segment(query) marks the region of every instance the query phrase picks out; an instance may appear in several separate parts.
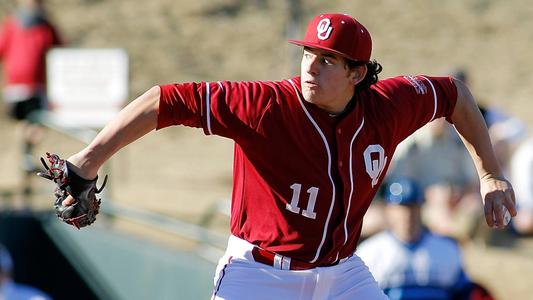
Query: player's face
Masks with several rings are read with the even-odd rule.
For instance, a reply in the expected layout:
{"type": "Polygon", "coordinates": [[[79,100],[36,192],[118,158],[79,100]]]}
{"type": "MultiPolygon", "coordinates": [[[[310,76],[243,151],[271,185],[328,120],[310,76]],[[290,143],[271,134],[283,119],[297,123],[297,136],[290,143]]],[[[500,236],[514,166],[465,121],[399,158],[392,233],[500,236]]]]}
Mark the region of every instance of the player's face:
{"type": "Polygon", "coordinates": [[[303,53],[301,64],[301,83],[303,96],[305,100],[329,112],[334,113],[342,112],[353,96],[355,84],[362,80],[359,68],[350,70],[345,64],[345,60],[340,56],[324,50],[305,47],[303,53]]]}

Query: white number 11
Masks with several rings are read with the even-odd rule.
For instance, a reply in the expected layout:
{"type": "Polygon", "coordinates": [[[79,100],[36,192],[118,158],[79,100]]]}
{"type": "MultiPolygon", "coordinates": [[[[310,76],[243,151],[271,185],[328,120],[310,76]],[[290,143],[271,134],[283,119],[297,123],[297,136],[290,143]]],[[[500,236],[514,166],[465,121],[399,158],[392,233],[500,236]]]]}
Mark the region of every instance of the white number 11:
{"type": "MultiPolygon", "coordinates": [[[[316,187],[312,187],[307,190],[309,196],[307,208],[303,210],[301,214],[306,217],[313,219],[317,218],[314,209],[319,189],[316,187]]],[[[294,213],[299,214],[301,209],[298,206],[300,198],[301,189],[302,185],[297,183],[293,183],[290,187],[293,191],[291,202],[286,204],[286,209],[294,213]]]]}

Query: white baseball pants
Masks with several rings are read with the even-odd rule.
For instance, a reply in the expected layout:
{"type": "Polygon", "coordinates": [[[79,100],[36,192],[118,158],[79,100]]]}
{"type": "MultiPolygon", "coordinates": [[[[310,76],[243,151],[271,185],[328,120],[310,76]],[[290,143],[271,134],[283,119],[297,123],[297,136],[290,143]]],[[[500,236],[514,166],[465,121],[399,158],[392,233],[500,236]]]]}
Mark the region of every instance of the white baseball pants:
{"type": "Polygon", "coordinates": [[[251,253],[254,245],[234,236],[230,236],[225,254],[219,261],[216,271],[214,281],[215,286],[213,292],[212,299],[222,299],[231,300],[252,299],[256,300],[267,299],[305,300],[348,299],[381,300],[388,299],[382,291],[364,263],[358,256],[354,255],[338,264],[333,266],[315,268],[307,270],[282,270],[261,263],[255,262],[251,253]]]}

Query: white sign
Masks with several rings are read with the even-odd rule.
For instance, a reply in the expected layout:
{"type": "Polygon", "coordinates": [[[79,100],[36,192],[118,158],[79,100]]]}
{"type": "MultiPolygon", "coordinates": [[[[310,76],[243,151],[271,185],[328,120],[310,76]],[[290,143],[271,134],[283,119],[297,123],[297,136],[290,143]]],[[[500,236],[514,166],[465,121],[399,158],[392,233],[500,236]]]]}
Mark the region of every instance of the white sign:
{"type": "Polygon", "coordinates": [[[47,52],[47,80],[48,84],[47,91],[51,109],[54,114],[65,126],[84,127],[103,127],[124,105],[128,97],[128,55],[123,49],[80,49],[58,48],[47,52]]]}

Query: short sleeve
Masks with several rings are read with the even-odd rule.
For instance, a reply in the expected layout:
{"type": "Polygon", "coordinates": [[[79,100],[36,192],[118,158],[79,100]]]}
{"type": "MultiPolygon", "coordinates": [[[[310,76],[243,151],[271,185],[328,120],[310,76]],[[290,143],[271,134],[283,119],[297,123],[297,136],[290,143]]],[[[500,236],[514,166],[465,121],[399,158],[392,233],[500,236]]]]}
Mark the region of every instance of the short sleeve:
{"type": "Polygon", "coordinates": [[[436,119],[444,117],[451,123],[451,119],[457,98],[457,91],[454,83],[452,77],[432,77],[421,75],[416,76],[402,76],[384,80],[377,83],[375,89],[385,99],[387,104],[382,107],[382,113],[392,120],[392,125],[395,131],[395,136],[398,143],[426,124],[436,119]]]}
{"type": "Polygon", "coordinates": [[[276,97],[275,84],[268,82],[204,82],[202,83],[189,83],[164,85],[160,86],[161,90],[161,95],[158,114],[158,129],[173,125],[184,125],[194,127],[203,128],[205,135],[219,135],[234,139],[255,132],[265,112],[276,97]]]}

